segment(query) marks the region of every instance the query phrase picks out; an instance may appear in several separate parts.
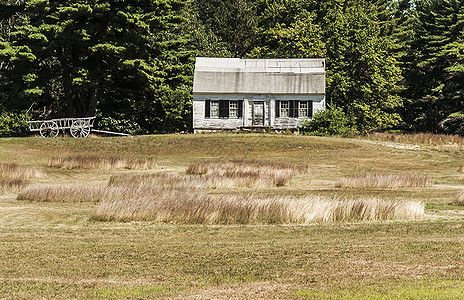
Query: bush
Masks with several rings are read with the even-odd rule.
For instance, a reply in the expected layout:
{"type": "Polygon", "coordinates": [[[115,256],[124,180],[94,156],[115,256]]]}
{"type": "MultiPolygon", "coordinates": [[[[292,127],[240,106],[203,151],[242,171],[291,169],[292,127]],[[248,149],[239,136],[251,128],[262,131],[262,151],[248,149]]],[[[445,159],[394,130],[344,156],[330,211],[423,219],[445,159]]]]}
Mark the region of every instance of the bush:
{"type": "Polygon", "coordinates": [[[5,111],[0,114],[0,135],[7,135],[17,133],[23,133],[28,131],[28,127],[26,122],[27,118],[25,113],[21,113],[9,112],[5,111]]]}
{"type": "Polygon", "coordinates": [[[341,108],[333,107],[329,107],[327,110],[316,113],[311,120],[305,121],[303,124],[301,131],[306,134],[311,135],[323,136],[330,135],[345,135],[357,132],[355,128],[351,119],[345,114],[341,108]]]}
{"type": "Polygon", "coordinates": [[[115,113],[114,116],[104,116],[98,115],[98,127],[100,130],[104,130],[122,133],[131,134],[138,134],[147,133],[139,125],[136,120],[128,119],[123,115],[115,113]]]}

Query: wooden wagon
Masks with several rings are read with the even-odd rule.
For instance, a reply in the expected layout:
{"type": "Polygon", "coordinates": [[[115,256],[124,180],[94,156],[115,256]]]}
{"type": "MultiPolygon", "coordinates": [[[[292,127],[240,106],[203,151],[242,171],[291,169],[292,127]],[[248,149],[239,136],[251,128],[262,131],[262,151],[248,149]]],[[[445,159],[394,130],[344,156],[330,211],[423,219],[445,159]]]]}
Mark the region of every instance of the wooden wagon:
{"type": "Polygon", "coordinates": [[[88,136],[93,126],[95,119],[95,115],[94,117],[72,118],[62,118],[46,120],[28,121],[27,123],[31,132],[39,132],[42,137],[50,137],[54,138],[57,137],[60,131],[64,132],[65,130],[69,130],[70,134],[75,138],[84,138],[88,136]]]}

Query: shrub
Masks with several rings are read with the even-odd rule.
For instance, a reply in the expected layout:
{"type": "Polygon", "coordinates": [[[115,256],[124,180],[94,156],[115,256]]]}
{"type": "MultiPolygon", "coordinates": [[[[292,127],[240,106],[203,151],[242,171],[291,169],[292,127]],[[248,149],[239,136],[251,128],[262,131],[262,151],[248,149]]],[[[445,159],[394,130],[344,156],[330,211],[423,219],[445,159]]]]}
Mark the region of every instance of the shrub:
{"type": "Polygon", "coordinates": [[[0,135],[5,135],[17,133],[23,133],[28,131],[28,127],[26,122],[27,118],[25,113],[7,112],[5,111],[0,114],[0,135]]]}
{"type": "Polygon", "coordinates": [[[341,108],[333,107],[329,107],[327,110],[316,113],[311,120],[306,121],[303,123],[301,131],[306,134],[311,135],[321,136],[334,135],[347,135],[352,133],[356,133],[356,130],[351,119],[345,114],[341,108]]]}

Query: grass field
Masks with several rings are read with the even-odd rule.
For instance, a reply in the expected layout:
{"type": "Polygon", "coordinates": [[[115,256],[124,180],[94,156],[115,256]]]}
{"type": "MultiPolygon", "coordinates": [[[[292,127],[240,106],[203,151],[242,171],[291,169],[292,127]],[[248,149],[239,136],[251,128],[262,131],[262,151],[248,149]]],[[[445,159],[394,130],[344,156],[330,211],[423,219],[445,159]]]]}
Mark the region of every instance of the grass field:
{"type": "MultiPolygon", "coordinates": [[[[308,137],[288,135],[173,135],[75,139],[9,138],[0,140],[0,163],[6,171],[0,174],[0,179],[13,177],[26,180],[12,189],[2,188],[0,196],[0,299],[149,299],[153,298],[192,299],[462,299],[464,287],[464,209],[462,192],[464,188],[464,157],[460,140],[404,137],[380,136],[369,139],[351,139],[308,137]],[[191,221],[149,219],[118,221],[110,217],[98,217],[99,210],[123,203],[146,203],[160,192],[172,192],[174,201],[183,195],[203,197],[207,200],[252,198],[261,199],[342,199],[349,201],[377,199],[391,203],[418,202],[426,207],[421,218],[377,221],[363,221],[356,217],[326,222],[299,223],[287,221],[215,224],[191,221]],[[272,175],[285,170],[285,181],[270,181],[264,184],[244,184],[242,178],[254,178],[260,169],[272,168],[272,175]],[[220,164],[252,162],[254,168],[220,173],[220,183],[227,179],[228,184],[212,184],[211,176],[221,170],[220,164]],[[211,170],[188,175],[187,168],[212,165],[211,170]],[[373,173],[383,184],[365,184],[373,173]],[[415,182],[425,179],[421,184],[400,184],[410,178],[415,182]],[[342,184],[348,178],[358,180],[342,184]]],[[[162,209],[185,208],[185,203],[173,205],[170,197],[162,209]]]]}

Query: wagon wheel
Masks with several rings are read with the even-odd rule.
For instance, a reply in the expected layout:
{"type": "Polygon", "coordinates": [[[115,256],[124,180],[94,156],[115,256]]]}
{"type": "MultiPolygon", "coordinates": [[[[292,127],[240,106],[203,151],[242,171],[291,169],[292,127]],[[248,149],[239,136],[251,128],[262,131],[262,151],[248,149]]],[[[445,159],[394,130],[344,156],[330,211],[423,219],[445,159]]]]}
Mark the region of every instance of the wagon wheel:
{"type": "Polygon", "coordinates": [[[71,125],[70,130],[71,135],[75,138],[80,138],[78,137],[84,138],[88,136],[90,132],[90,127],[89,122],[81,119],[73,120],[73,121],[71,125]]]}
{"type": "Polygon", "coordinates": [[[56,138],[59,132],[59,128],[58,124],[54,121],[46,121],[41,124],[40,127],[39,132],[40,130],[40,135],[45,138],[47,137],[56,138]]]}

